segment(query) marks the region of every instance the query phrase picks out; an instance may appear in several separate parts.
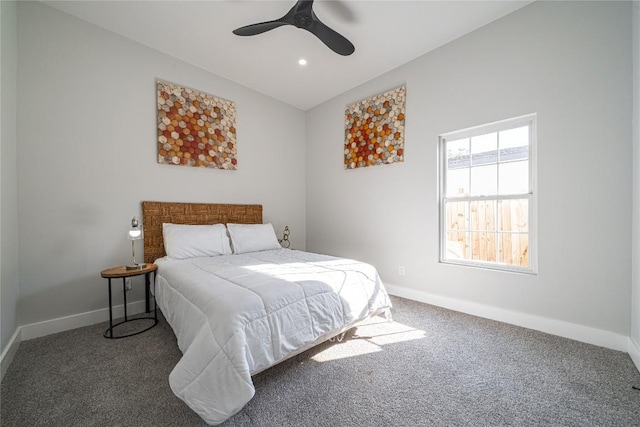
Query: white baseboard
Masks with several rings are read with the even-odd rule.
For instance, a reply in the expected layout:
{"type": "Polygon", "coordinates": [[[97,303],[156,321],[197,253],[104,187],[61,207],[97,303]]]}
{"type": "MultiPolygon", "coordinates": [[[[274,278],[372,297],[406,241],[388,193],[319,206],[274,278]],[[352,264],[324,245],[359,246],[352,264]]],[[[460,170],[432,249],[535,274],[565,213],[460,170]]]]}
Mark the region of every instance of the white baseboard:
{"type": "MultiPolygon", "coordinates": [[[[591,344],[629,353],[630,346],[629,337],[612,332],[539,316],[508,310],[473,302],[460,300],[428,293],[421,291],[400,286],[385,284],[389,293],[393,295],[485,318],[515,325],[591,344]]],[[[634,359],[637,367],[638,362],[634,359]]]]}
{"type": "MultiPolygon", "coordinates": [[[[102,322],[109,320],[109,310],[107,308],[97,310],[58,318],[26,325],[22,325],[22,340],[24,341],[48,335],[102,322]]],[[[130,315],[141,313],[145,310],[145,300],[134,302],[127,304],[127,314],[130,315]]],[[[113,318],[115,319],[124,316],[124,305],[113,306],[113,318]]]]}
{"type": "Polygon", "coordinates": [[[21,329],[22,328],[18,327],[9,341],[7,345],[4,350],[0,356],[0,381],[2,380],[18,349],[21,342],[21,329]]]}
{"type": "MultiPolygon", "coordinates": [[[[21,342],[32,339],[56,333],[91,325],[109,320],[109,310],[107,308],[97,310],[29,324],[25,325],[19,326],[0,357],[1,378],[3,378],[16,353],[21,342]]],[[[144,312],[145,308],[145,300],[127,303],[127,315],[133,315],[144,312]]],[[[113,306],[113,319],[124,317],[124,305],[113,306]]]]}
{"type": "Polygon", "coordinates": [[[628,352],[638,371],[640,371],[640,344],[636,343],[630,338],[629,337],[628,344],[628,352]]]}

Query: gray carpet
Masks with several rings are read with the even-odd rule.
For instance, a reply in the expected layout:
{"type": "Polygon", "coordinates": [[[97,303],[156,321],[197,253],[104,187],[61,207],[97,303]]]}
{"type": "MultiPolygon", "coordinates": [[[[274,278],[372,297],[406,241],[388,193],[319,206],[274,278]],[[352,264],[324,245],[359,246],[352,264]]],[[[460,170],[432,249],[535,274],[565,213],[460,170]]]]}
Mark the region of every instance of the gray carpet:
{"type": "MultiPolygon", "coordinates": [[[[393,324],[376,317],[367,325],[351,331],[343,342],[323,344],[255,377],[256,394],[243,410],[226,422],[224,426],[525,426],[551,425],[574,426],[640,426],[640,392],[631,387],[640,385],[640,375],[627,354],[394,297],[393,324]]],[[[108,324],[95,325],[44,337],[22,343],[2,383],[0,421],[5,426],[204,426],[203,421],[170,391],[167,376],[181,356],[170,328],[163,318],[158,326],[140,335],[120,340],[108,340],[101,337],[108,324]]],[[[133,324],[139,328],[144,320],[133,324]]]]}

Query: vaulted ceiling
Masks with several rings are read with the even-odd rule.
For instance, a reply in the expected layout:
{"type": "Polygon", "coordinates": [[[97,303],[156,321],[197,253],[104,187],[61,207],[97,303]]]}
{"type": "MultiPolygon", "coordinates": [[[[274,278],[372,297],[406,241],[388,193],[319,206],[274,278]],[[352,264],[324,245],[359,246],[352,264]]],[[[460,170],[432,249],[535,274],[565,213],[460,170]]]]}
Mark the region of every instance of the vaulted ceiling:
{"type": "Polygon", "coordinates": [[[376,1],[316,0],[313,6],[315,13],[324,23],[350,40],[355,46],[355,52],[349,56],[342,56],[333,52],[311,33],[289,25],[280,27],[256,36],[240,37],[231,32],[241,26],[281,18],[295,4],[295,0],[261,1],[222,0],[212,1],[100,1],[86,0],[82,1],[45,1],[48,5],[238,83],[303,110],[309,109],[341,93],[380,75],[530,3],[532,1],[459,1],[455,0],[435,1],[376,1]],[[302,57],[308,61],[304,67],[297,63],[302,57]]]}

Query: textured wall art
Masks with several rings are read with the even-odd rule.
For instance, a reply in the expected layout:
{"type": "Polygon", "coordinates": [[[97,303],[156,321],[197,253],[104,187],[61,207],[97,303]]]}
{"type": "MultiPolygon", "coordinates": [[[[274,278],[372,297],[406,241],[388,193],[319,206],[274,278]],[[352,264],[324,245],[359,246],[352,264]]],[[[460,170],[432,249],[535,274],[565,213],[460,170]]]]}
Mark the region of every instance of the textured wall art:
{"type": "Polygon", "coordinates": [[[348,169],[400,162],[404,162],[404,141],[406,86],[402,86],[393,90],[383,93],[348,106],[345,111],[345,129],[344,162],[345,168],[348,169]]]}
{"type": "Polygon", "coordinates": [[[163,81],[157,80],[157,125],[158,163],[235,170],[237,166],[236,119],[236,111],[234,102],[215,97],[211,95],[163,81]]]}

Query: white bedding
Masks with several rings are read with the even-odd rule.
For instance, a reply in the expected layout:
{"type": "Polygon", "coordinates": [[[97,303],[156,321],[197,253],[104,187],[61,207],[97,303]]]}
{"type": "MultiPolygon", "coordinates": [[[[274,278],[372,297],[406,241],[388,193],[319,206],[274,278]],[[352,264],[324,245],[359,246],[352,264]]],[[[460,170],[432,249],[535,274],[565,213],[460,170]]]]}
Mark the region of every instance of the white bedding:
{"type": "Polygon", "coordinates": [[[263,370],[329,333],[340,330],[382,309],[392,307],[387,294],[374,266],[356,261],[286,249],[280,249],[243,254],[175,260],[165,257],[156,261],[158,268],[156,296],[158,304],[174,331],[183,356],[171,373],[169,379],[172,390],[209,424],[218,425],[240,410],[255,395],[251,374],[263,370]]]}

